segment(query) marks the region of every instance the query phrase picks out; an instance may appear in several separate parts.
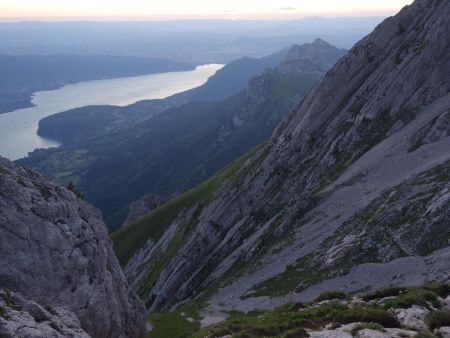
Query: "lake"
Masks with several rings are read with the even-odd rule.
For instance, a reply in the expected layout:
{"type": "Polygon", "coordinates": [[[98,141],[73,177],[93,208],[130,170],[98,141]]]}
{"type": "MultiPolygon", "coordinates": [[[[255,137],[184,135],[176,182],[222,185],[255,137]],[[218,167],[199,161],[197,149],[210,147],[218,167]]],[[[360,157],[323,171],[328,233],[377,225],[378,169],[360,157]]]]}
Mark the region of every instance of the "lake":
{"type": "Polygon", "coordinates": [[[218,64],[200,65],[194,70],[118,78],[114,79],[87,81],[68,85],[55,90],[37,92],[33,94],[32,103],[36,106],[22,109],[0,115],[0,155],[13,160],[24,157],[30,152],[37,148],[47,148],[59,146],[58,142],[37,136],[38,121],[50,115],[60,112],[89,105],[112,105],[125,106],[146,99],[160,99],[202,85],[212,75],[223,66],[218,64]]]}

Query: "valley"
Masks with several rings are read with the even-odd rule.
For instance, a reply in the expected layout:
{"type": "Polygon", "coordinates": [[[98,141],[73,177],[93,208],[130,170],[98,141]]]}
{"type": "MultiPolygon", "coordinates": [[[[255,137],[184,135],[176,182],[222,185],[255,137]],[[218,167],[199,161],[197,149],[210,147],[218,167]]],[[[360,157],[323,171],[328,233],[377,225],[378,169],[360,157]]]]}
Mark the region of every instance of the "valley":
{"type": "MultiPolygon", "coordinates": [[[[210,60],[199,67],[155,74],[88,81],[33,95],[35,106],[0,115],[0,154],[8,154],[14,161],[0,156],[0,338],[450,338],[450,0],[392,0],[387,3],[314,1],[297,7],[280,7],[280,2],[229,4],[209,3],[220,15],[193,0],[186,9],[176,0],[178,7],[166,13],[182,13],[187,20],[29,23],[0,24],[0,48],[16,56],[25,51],[78,51],[86,57],[105,50],[118,57],[161,57],[173,67],[192,67],[196,60],[210,60]],[[326,17],[330,13],[377,13],[376,6],[392,14],[380,22],[379,17],[326,17]],[[282,21],[259,19],[299,15],[309,8],[325,16],[282,21]],[[230,19],[191,19],[190,15],[220,16],[230,19]],[[361,34],[359,42],[344,45],[361,34]],[[51,38],[40,35],[42,31],[51,32],[51,38]]],[[[164,5],[130,2],[108,9],[161,11],[164,5]]],[[[143,67],[136,59],[117,72],[143,67]]],[[[53,59],[56,76],[66,74],[53,59]]],[[[96,74],[92,68],[82,66],[83,70],[96,74]]]]}

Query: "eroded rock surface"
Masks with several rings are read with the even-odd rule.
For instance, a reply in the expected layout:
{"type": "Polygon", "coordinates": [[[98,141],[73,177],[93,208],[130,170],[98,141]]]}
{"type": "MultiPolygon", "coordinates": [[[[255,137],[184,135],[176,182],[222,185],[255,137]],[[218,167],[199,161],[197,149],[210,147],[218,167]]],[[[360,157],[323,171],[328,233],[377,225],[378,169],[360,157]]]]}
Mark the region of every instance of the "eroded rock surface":
{"type": "MultiPolygon", "coordinates": [[[[21,320],[30,321],[29,314],[37,322],[34,331],[49,326],[32,316],[37,313],[44,321],[48,313],[41,308],[65,308],[74,314],[71,321],[80,323],[81,329],[93,337],[143,337],[145,333],[145,310],[142,304],[127,288],[127,284],[113,251],[106,227],[102,220],[100,212],[89,204],[77,198],[74,193],[54,184],[39,174],[14,164],[4,158],[0,158],[0,288],[22,294],[28,301],[19,301],[25,305],[13,316],[13,308],[9,308],[10,317],[19,321],[15,324],[9,321],[8,327],[12,330],[19,330],[21,320]],[[30,310],[29,303],[35,308],[30,310]]],[[[45,328],[45,336],[53,334],[50,329],[45,328]]],[[[66,315],[60,314],[61,320],[65,320],[66,315]]]]}
{"type": "Polygon", "coordinates": [[[66,337],[81,338],[88,338],[90,337],[81,327],[79,320],[73,312],[65,308],[47,306],[45,309],[36,302],[25,299],[18,294],[8,291],[0,290],[0,337],[5,338],[62,338],[66,337]]]}

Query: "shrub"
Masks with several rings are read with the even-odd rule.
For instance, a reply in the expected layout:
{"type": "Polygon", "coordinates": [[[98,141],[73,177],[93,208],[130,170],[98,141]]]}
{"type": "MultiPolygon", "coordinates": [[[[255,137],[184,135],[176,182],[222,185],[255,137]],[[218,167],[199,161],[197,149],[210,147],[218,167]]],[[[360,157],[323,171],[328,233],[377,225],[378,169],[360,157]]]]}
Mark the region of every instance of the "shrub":
{"type": "Polygon", "coordinates": [[[69,191],[73,192],[77,197],[77,198],[82,199],[84,198],[84,195],[78,191],[74,183],[70,181],[66,187],[69,191]]]}
{"type": "Polygon", "coordinates": [[[379,324],[384,327],[388,327],[392,328],[399,327],[400,325],[399,321],[390,313],[382,309],[372,308],[367,308],[363,309],[359,308],[357,309],[348,309],[345,311],[340,311],[336,313],[333,317],[333,321],[340,324],[348,324],[356,322],[373,323],[379,324]]]}
{"type": "Polygon", "coordinates": [[[366,329],[377,330],[375,331],[385,332],[385,331],[384,327],[377,323],[362,323],[357,325],[351,330],[351,334],[354,336],[361,330],[366,329]]]}
{"type": "Polygon", "coordinates": [[[425,332],[419,332],[418,334],[413,337],[416,338],[436,338],[435,336],[429,333],[425,332]]]}
{"type": "Polygon", "coordinates": [[[422,286],[423,289],[431,291],[435,293],[440,297],[445,298],[450,295],[450,284],[438,283],[434,283],[432,284],[426,284],[422,286]]]}
{"type": "Polygon", "coordinates": [[[319,302],[327,300],[344,300],[349,298],[347,294],[343,292],[337,291],[328,291],[320,294],[315,300],[317,302],[319,302]]]}
{"type": "Polygon", "coordinates": [[[387,300],[384,304],[385,308],[408,308],[414,305],[428,307],[430,302],[433,306],[438,306],[437,296],[434,292],[418,288],[416,289],[412,289],[406,293],[401,295],[394,299],[387,300]]]}
{"type": "Polygon", "coordinates": [[[388,286],[388,287],[374,291],[364,294],[362,298],[364,301],[368,301],[372,300],[385,298],[388,297],[397,296],[408,291],[408,288],[403,286],[388,286]]]}
{"type": "Polygon", "coordinates": [[[306,338],[310,336],[306,333],[306,331],[300,328],[299,328],[289,331],[282,336],[282,338],[306,338]]]}
{"type": "Polygon", "coordinates": [[[429,313],[425,319],[425,322],[431,331],[432,330],[445,326],[450,326],[450,311],[435,311],[430,313],[429,313]]]}

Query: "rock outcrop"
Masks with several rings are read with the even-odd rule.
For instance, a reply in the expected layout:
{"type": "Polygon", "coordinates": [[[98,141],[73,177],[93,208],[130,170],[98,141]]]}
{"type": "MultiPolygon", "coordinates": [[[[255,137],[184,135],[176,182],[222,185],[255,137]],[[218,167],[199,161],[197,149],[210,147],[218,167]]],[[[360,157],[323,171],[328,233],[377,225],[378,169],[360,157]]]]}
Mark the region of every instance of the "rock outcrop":
{"type": "MultiPolygon", "coordinates": [[[[417,0],[397,15],[386,20],[358,44],[329,71],[278,127],[270,142],[239,163],[223,171],[231,174],[220,187],[204,198],[200,198],[190,210],[178,213],[177,219],[149,217],[165,231],[129,247],[120,258],[133,286],[141,290],[149,308],[154,311],[167,309],[181,301],[205,296],[213,309],[268,309],[291,300],[309,300],[332,285],[342,290],[355,291],[392,284],[419,284],[430,280],[450,280],[449,238],[450,143],[448,117],[450,106],[450,44],[450,2],[437,0],[417,0]],[[162,262],[163,266],[157,273],[150,268],[162,262]]],[[[150,230],[155,224],[139,224],[150,230]]]]}
{"type": "Polygon", "coordinates": [[[172,194],[159,195],[151,194],[145,195],[134,202],[130,204],[129,213],[125,221],[122,226],[126,226],[131,223],[135,221],[142,216],[150,212],[160,206],[167,203],[178,195],[176,192],[172,194]]]}
{"type": "Polygon", "coordinates": [[[79,321],[75,314],[68,309],[48,306],[44,308],[34,301],[26,300],[18,294],[8,291],[0,290],[0,337],[5,338],[62,338],[66,337],[81,338],[89,338],[90,336],[82,329],[79,321]]]}
{"type": "Polygon", "coordinates": [[[3,302],[9,302],[5,296],[9,292],[20,293],[25,300],[15,295],[12,303],[18,303],[19,307],[12,306],[5,312],[9,319],[0,318],[0,324],[7,333],[11,331],[14,337],[29,336],[23,325],[29,327],[32,332],[42,330],[42,337],[71,336],[67,333],[72,329],[76,337],[145,337],[145,310],[142,304],[127,288],[127,284],[113,251],[106,227],[101,218],[100,212],[86,202],[79,200],[75,194],[53,183],[39,174],[14,164],[4,158],[0,158],[0,285],[3,302]],[[60,331],[51,329],[54,317],[60,331]],[[63,313],[58,310],[53,315],[48,309],[65,309],[63,313]]]}

